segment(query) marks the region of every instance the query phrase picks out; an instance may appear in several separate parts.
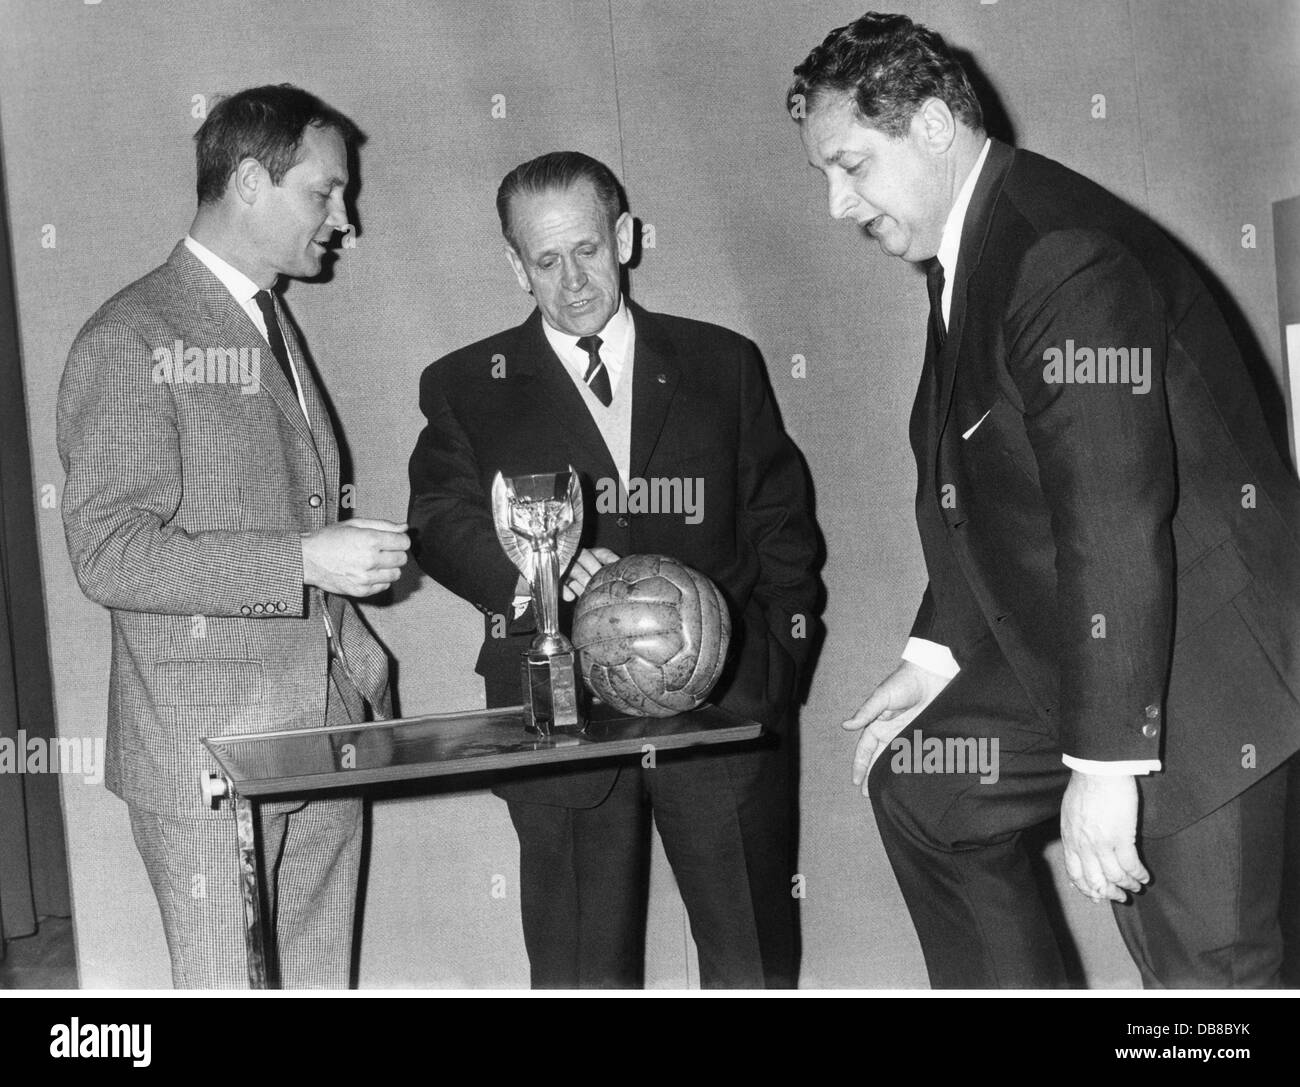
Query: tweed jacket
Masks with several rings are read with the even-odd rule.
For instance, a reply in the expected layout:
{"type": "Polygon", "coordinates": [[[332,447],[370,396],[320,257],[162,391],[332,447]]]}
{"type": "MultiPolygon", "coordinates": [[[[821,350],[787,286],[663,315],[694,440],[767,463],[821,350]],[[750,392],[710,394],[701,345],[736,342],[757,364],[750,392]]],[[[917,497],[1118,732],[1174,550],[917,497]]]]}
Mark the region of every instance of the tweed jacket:
{"type": "Polygon", "coordinates": [[[330,418],[289,320],[279,319],[303,389],[307,416],[263,337],[218,278],[180,242],[164,264],[112,297],[84,326],[71,349],[58,397],[57,444],[67,477],[62,509],[69,554],[82,591],[111,612],[112,642],[105,783],[118,795],[143,809],[175,815],[199,813],[199,774],[215,767],[199,738],[325,724],[330,682],[349,721],[363,719],[363,696],[384,713],[388,705],[388,658],[349,601],[303,585],[300,536],[337,520],[340,494],[338,451],[330,418]],[[340,642],[356,686],[330,661],[326,614],[340,642]]]}

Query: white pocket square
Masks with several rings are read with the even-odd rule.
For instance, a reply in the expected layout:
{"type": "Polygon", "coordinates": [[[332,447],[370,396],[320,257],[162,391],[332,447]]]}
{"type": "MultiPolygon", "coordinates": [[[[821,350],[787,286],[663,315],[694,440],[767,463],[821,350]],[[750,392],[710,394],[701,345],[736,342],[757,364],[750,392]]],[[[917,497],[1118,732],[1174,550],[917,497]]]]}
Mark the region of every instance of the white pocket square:
{"type": "Polygon", "coordinates": [[[968,440],[975,431],[985,420],[991,412],[991,408],[983,414],[977,422],[964,432],[962,436],[963,440],[968,440]]]}

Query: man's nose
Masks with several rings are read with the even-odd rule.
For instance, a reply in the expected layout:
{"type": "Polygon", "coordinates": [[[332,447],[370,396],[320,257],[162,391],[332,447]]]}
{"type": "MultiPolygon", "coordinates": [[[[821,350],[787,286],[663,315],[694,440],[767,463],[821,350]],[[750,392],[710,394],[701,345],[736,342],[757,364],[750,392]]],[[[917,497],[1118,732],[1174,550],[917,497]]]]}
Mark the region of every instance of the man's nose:
{"type": "Polygon", "coordinates": [[[567,260],[563,262],[562,277],[562,284],[567,290],[575,291],[581,288],[586,282],[586,274],[577,261],[567,260]]]}
{"type": "Polygon", "coordinates": [[[846,217],[859,201],[848,184],[844,180],[832,179],[828,183],[829,215],[837,219],[846,217]]]}
{"type": "Polygon", "coordinates": [[[349,229],[349,222],[344,200],[342,194],[335,194],[329,199],[329,212],[326,221],[335,231],[345,231],[349,229]]]}

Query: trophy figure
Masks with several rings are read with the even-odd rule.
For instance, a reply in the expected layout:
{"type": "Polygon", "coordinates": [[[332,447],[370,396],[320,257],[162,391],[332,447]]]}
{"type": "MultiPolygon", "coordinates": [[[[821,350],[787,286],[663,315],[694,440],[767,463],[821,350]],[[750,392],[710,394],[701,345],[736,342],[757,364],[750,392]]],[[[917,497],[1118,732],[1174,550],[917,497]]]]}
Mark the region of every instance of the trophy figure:
{"type": "Polygon", "coordinates": [[[576,732],[585,727],[578,698],[583,689],[578,676],[576,652],[571,642],[559,630],[559,581],[577,553],[582,528],[583,506],[577,476],[570,465],[568,471],[505,478],[499,471],[493,482],[491,498],[495,528],[503,550],[529,584],[539,632],[522,656],[523,719],[527,730],[547,737],[556,732],[576,732]]]}

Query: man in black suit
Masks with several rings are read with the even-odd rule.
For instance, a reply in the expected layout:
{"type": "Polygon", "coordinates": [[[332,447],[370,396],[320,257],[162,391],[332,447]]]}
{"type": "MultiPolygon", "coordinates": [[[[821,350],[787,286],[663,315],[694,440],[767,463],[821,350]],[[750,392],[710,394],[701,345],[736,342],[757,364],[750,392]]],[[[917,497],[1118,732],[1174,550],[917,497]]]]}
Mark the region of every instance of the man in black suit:
{"type": "Polygon", "coordinates": [[[1182,253],[1149,221],[1083,177],[1043,158],[987,138],[968,78],[939,36],[903,16],[869,14],[829,35],[797,69],[788,101],[810,162],[828,179],[831,215],[852,219],[890,255],[926,265],[932,310],[925,361],[910,431],[918,466],[917,517],[930,579],[901,664],[844,726],[864,730],[854,758],[855,782],[865,783],[936,987],[1054,987],[1066,982],[1060,955],[1031,870],[1022,832],[1059,813],[1066,866],[1073,885],[1094,901],[1109,901],[1146,986],[1265,986],[1277,983],[1282,951],[1278,920],[1288,758],[1300,744],[1300,496],[1267,433],[1244,366],[1218,310],[1182,253]],[[974,778],[951,756],[978,748],[995,753],[998,772],[974,778]]]}
{"type": "Polygon", "coordinates": [[[410,523],[422,569],[485,613],[485,637],[478,661],[490,707],[520,702],[520,657],[536,628],[526,589],[496,540],[489,499],[493,476],[576,468],[584,491],[584,543],[564,583],[564,598],[573,601],[599,566],[631,553],[666,553],[707,574],[727,597],[733,620],[733,652],[712,700],[768,727],[774,741],[748,750],[660,758],[654,768],[609,763],[581,771],[550,772],[500,785],[520,841],[522,917],[534,988],[638,987],[642,980],[651,812],[690,916],[704,987],[793,986],[797,966],[791,766],[796,675],[806,656],[815,595],[815,537],[801,459],[780,425],[760,357],[748,340],[717,326],[648,312],[623,298],[620,270],[633,254],[633,225],[612,172],[584,154],[558,151],[520,165],[504,179],[496,198],[511,267],[538,307],[523,324],[453,353],[423,372],[420,396],[427,422],[410,460],[410,523]],[[620,489],[635,493],[638,480],[677,481],[693,507],[642,513],[638,504],[605,500],[620,489]]]}

